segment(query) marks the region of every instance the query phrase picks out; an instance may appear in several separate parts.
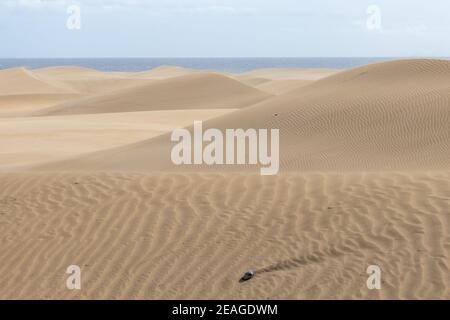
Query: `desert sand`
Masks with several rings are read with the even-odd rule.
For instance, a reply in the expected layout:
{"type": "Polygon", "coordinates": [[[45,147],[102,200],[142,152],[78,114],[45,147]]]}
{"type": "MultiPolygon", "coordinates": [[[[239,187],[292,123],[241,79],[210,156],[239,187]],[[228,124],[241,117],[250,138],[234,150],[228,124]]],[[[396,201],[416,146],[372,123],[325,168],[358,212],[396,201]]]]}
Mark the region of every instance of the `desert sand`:
{"type": "Polygon", "coordinates": [[[450,61],[421,59],[383,62],[347,70],[311,69],[264,69],[238,74],[166,66],[138,73],[105,72],[73,66],[33,69],[19,68],[0,70],[0,299],[449,299],[450,290],[450,61]],[[174,166],[170,159],[172,129],[185,127],[192,131],[193,120],[203,120],[205,128],[278,128],[280,132],[280,173],[275,176],[260,176],[255,166],[174,166]],[[82,290],[67,290],[68,265],[79,265],[82,271],[82,290]],[[366,284],[368,265],[378,265],[381,270],[381,290],[369,290],[366,284]],[[241,284],[238,279],[246,270],[255,270],[255,278],[241,284]]]}

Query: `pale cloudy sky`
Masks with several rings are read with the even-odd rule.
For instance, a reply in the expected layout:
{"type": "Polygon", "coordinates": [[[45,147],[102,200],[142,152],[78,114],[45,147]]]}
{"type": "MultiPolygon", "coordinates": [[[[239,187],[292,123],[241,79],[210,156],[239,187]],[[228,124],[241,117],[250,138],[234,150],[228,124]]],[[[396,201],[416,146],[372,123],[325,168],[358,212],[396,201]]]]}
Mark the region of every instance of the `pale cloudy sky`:
{"type": "Polygon", "coordinates": [[[298,0],[87,0],[0,0],[0,57],[205,57],[321,57],[360,56],[450,56],[450,0],[347,0],[343,1],[329,0],[302,1],[298,0]],[[81,30],[70,30],[65,26],[69,15],[66,8],[75,4],[81,8],[81,30]],[[370,5],[375,5],[380,9],[381,29],[367,30],[368,15],[367,10],[370,5]]]}

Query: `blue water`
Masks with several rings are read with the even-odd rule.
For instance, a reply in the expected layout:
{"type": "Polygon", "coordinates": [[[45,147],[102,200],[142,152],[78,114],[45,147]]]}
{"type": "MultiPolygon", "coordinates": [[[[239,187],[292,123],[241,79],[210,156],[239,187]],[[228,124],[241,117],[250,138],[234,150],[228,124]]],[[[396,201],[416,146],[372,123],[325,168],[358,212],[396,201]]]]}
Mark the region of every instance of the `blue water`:
{"type": "Polygon", "coordinates": [[[172,65],[196,69],[209,69],[230,72],[244,72],[260,68],[279,67],[324,68],[336,68],[340,69],[353,67],[381,61],[392,60],[389,58],[352,58],[347,58],[86,58],[80,59],[76,58],[46,59],[0,59],[0,69],[19,67],[37,68],[55,66],[69,65],[86,67],[104,71],[124,71],[135,72],[148,70],[163,65],[172,65]]]}

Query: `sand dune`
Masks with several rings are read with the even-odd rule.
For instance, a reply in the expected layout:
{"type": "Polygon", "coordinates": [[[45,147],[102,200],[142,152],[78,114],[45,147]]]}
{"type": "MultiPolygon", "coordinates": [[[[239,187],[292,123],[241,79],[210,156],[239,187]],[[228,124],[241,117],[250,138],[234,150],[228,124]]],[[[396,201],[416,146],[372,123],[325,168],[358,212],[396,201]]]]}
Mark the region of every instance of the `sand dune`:
{"type": "Polygon", "coordinates": [[[81,96],[78,94],[20,94],[16,95],[0,95],[0,117],[11,117],[26,116],[39,110],[47,108],[51,106],[56,105],[65,101],[73,100],[78,98],[81,96]]]}
{"type": "Polygon", "coordinates": [[[8,95],[31,94],[72,94],[76,92],[59,87],[40,78],[31,71],[24,68],[15,68],[9,69],[0,70],[0,96],[8,95]]]}
{"type": "Polygon", "coordinates": [[[113,91],[112,93],[93,96],[83,99],[66,103],[41,111],[36,115],[53,115],[122,112],[179,109],[234,108],[238,108],[253,104],[270,97],[270,95],[225,76],[213,73],[196,73],[196,74],[167,79],[125,89],[113,91]]]}
{"type": "MultiPolygon", "coordinates": [[[[24,115],[63,103],[55,109],[65,109],[81,103],[85,109],[87,106],[111,109],[115,112],[126,111],[116,105],[141,104],[133,107],[139,111],[146,110],[145,103],[156,103],[157,108],[166,108],[170,100],[164,102],[165,96],[164,92],[178,90],[183,83],[175,78],[186,76],[185,82],[190,81],[188,76],[197,77],[205,76],[205,71],[171,66],[163,66],[143,72],[103,72],[89,68],[73,66],[62,66],[29,70],[24,68],[0,70],[0,116],[4,116],[8,113],[15,116],[24,115]],[[150,90],[146,93],[147,88],[155,84],[159,84],[163,80],[167,80],[150,90]],[[153,90],[161,90],[163,94],[155,95],[153,90]],[[170,81],[174,80],[172,89],[170,81]]],[[[179,97],[173,101],[177,109],[194,103],[203,104],[208,102],[210,97],[214,98],[212,107],[217,108],[220,103],[219,99],[225,103],[230,103],[235,107],[240,107],[257,102],[269,94],[278,95],[300,87],[333,71],[329,70],[317,70],[315,75],[310,69],[263,69],[254,73],[264,75],[264,79],[250,73],[238,74],[224,74],[225,80],[211,79],[211,84],[207,87],[201,80],[185,86],[197,96],[205,98],[193,101],[188,99],[183,100],[182,92],[179,97]],[[231,90],[223,92],[225,96],[204,95],[204,91],[211,91],[211,87],[219,87],[231,90]],[[237,89],[244,84],[257,90],[245,89],[253,93],[256,97],[244,96],[243,88],[237,89]],[[230,88],[230,77],[240,81],[230,88]],[[267,94],[262,96],[261,91],[267,94]],[[239,98],[244,98],[240,103],[239,98]]],[[[209,72],[211,77],[222,77],[217,73],[209,72]]],[[[52,112],[53,108],[42,113],[52,112]]]]}
{"type": "Polygon", "coordinates": [[[274,80],[291,80],[295,79],[300,80],[317,80],[341,72],[337,69],[311,68],[264,68],[238,74],[237,77],[241,79],[258,78],[264,78],[274,80]]]}
{"type": "Polygon", "coordinates": [[[149,80],[133,79],[132,76],[124,73],[108,73],[102,72],[92,69],[77,67],[52,67],[39,69],[29,70],[25,68],[17,68],[0,70],[0,117],[7,116],[22,116],[44,108],[52,106],[65,101],[73,100],[93,94],[112,91],[119,89],[142,84],[149,83],[149,80]]]}
{"type": "Polygon", "coordinates": [[[149,82],[134,77],[134,73],[116,72],[102,72],[94,69],[79,67],[63,66],[65,67],[53,67],[36,69],[32,72],[48,82],[55,83],[68,89],[83,95],[89,95],[103,93],[134,86],[144,84],[149,82]]]}
{"type": "Polygon", "coordinates": [[[0,170],[4,170],[39,163],[45,163],[64,159],[96,151],[124,145],[157,136],[171,131],[179,127],[187,126],[195,120],[201,119],[205,120],[234,111],[233,109],[210,109],[206,110],[172,110],[116,113],[45,117],[16,117],[0,118],[0,170]]]}
{"type": "Polygon", "coordinates": [[[308,80],[304,80],[288,79],[286,80],[271,80],[253,85],[258,89],[275,95],[279,95],[284,94],[312,83],[314,81],[308,80]]]}
{"type": "MultiPolygon", "coordinates": [[[[34,69],[33,72],[41,76],[52,76],[61,79],[76,79],[81,77],[94,76],[104,76],[108,74],[108,73],[97,70],[92,68],[77,66],[54,66],[50,67],[46,67],[34,69]]],[[[114,74],[113,72],[109,74],[114,74]]]]}
{"type": "MultiPolygon", "coordinates": [[[[370,65],[343,72],[317,81],[287,94],[281,95],[205,123],[204,128],[280,128],[280,158],[281,168],[286,171],[348,171],[449,169],[450,139],[450,113],[449,109],[450,93],[450,62],[437,60],[404,60],[370,65]]],[[[175,170],[207,170],[212,168],[185,166],[174,168],[170,159],[172,144],[167,134],[150,140],[73,160],[39,169],[62,170],[175,170]]],[[[233,166],[231,170],[244,169],[233,166]]]]}
{"type": "Polygon", "coordinates": [[[147,71],[134,73],[132,76],[137,79],[159,79],[159,80],[177,77],[198,73],[203,71],[186,68],[174,66],[161,66],[147,71]]]}
{"type": "Polygon", "coordinates": [[[332,69],[319,69],[297,68],[265,68],[239,74],[232,75],[237,79],[242,82],[269,93],[277,95],[283,94],[311,83],[318,80],[340,72],[342,70],[332,69]]]}
{"type": "Polygon", "coordinates": [[[263,69],[241,74],[229,74],[166,66],[143,72],[104,72],[80,67],[58,67],[29,70],[23,68],[0,70],[0,299],[447,299],[450,295],[450,160],[450,60],[403,60],[376,64],[345,71],[304,69],[263,69]],[[275,176],[262,176],[254,173],[261,167],[173,166],[170,157],[172,144],[168,133],[175,128],[189,126],[195,120],[204,120],[204,128],[280,128],[281,172],[275,176]],[[74,264],[81,267],[82,289],[73,291],[66,289],[67,267],[74,264]],[[368,265],[378,265],[381,270],[381,290],[369,290],[366,285],[368,265]],[[239,282],[242,272],[255,269],[255,277],[244,284],[239,282]]]}
{"type": "Polygon", "coordinates": [[[75,99],[80,96],[76,91],[56,81],[51,81],[25,68],[14,68],[8,69],[0,70],[0,117],[9,116],[19,116],[69,100],[75,99]]]}
{"type": "Polygon", "coordinates": [[[1,174],[0,203],[0,299],[12,299],[248,299],[441,299],[449,296],[450,248],[448,208],[450,199],[450,173],[392,174],[290,174],[270,177],[248,174],[143,174],[106,173],[86,174],[11,174],[1,174]],[[82,290],[66,290],[66,269],[71,264],[80,265],[82,273],[82,290]],[[367,266],[377,264],[382,270],[382,290],[367,290],[367,266]],[[256,269],[256,276],[247,283],[239,283],[240,274],[249,269],[256,269]]]}

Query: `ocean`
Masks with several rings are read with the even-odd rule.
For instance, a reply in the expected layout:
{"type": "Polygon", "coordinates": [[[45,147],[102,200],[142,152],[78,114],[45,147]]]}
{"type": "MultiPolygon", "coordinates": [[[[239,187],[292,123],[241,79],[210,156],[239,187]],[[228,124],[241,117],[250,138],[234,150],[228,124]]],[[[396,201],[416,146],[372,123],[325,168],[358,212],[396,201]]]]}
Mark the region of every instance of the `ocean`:
{"type": "Polygon", "coordinates": [[[342,69],[354,67],[371,63],[394,59],[396,58],[353,58],[350,57],[346,58],[66,58],[16,59],[0,59],[0,69],[19,67],[37,68],[66,65],[81,66],[104,71],[121,71],[136,72],[143,71],[158,67],[162,65],[171,65],[196,69],[206,69],[237,73],[262,68],[276,68],[289,67],[312,68],[333,68],[342,69]]]}

